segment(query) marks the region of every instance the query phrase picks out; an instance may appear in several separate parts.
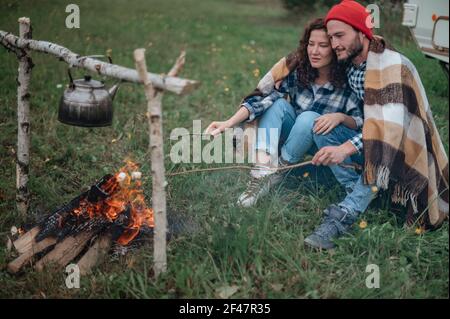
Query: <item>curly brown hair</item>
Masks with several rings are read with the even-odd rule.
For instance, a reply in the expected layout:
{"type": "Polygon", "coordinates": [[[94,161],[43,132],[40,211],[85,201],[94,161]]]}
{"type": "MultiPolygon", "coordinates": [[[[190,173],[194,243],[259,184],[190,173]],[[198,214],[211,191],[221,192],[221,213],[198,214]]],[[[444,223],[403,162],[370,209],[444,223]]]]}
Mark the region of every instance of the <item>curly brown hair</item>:
{"type": "MultiPolygon", "coordinates": [[[[311,32],[314,30],[322,30],[326,32],[326,26],[323,18],[317,18],[306,25],[303,36],[299,41],[299,45],[295,53],[297,59],[297,75],[300,86],[306,87],[313,83],[318,76],[318,70],[312,67],[309,59],[307,49],[311,32]]],[[[345,70],[347,66],[344,64],[338,62],[335,52],[333,50],[330,72],[329,76],[331,84],[336,87],[341,88],[345,85],[347,79],[345,70]]]]}

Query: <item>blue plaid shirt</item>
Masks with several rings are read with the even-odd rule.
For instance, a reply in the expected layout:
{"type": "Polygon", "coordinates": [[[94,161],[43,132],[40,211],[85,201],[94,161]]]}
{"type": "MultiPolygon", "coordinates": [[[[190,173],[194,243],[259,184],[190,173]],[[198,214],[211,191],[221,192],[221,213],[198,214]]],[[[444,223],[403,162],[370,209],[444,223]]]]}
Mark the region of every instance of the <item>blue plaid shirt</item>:
{"type": "Polygon", "coordinates": [[[297,79],[297,71],[292,71],[282,82],[279,89],[273,91],[266,96],[252,96],[245,99],[241,105],[247,108],[250,114],[247,121],[249,122],[262,115],[277,99],[282,98],[288,95],[291,104],[294,108],[297,115],[305,111],[313,111],[321,114],[341,112],[350,116],[355,120],[358,130],[362,127],[363,122],[362,102],[348,85],[343,88],[336,88],[330,82],[318,88],[315,94],[311,86],[305,87],[299,85],[297,79]]]}
{"type": "MultiPolygon", "coordinates": [[[[364,85],[366,69],[367,62],[365,61],[358,66],[353,65],[349,67],[347,71],[348,81],[349,86],[354,92],[362,103],[364,102],[364,85]]],[[[362,133],[360,133],[349,140],[355,147],[359,151],[357,152],[362,152],[363,148],[362,133]]]]}

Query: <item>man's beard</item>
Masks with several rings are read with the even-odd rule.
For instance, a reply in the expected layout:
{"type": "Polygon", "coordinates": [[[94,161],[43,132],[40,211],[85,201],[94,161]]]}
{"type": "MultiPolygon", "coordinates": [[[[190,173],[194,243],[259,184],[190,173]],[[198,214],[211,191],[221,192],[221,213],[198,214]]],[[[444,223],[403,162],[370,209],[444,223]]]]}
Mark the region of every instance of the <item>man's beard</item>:
{"type": "Polygon", "coordinates": [[[355,41],[353,47],[347,50],[349,53],[347,58],[340,60],[338,60],[338,63],[342,65],[349,65],[352,63],[353,59],[357,57],[363,50],[363,46],[359,39],[356,36],[355,41]]]}

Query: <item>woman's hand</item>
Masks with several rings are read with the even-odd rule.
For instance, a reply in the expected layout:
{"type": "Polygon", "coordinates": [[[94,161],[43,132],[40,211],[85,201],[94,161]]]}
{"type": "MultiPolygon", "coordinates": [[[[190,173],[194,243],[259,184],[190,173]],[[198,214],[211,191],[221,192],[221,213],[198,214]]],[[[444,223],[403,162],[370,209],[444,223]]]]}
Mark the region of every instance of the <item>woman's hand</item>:
{"type": "Polygon", "coordinates": [[[229,121],[214,121],[208,126],[204,133],[206,134],[210,134],[214,136],[216,136],[223,132],[226,129],[231,127],[231,124],[230,126],[229,121]]]}
{"type": "Polygon", "coordinates": [[[329,113],[327,114],[321,115],[321,116],[315,119],[315,123],[313,128],[313,132],[316,134],[322,134],[324,135],[329,133],[337,126],[343,122],[345,118],[343,113],[329,113]]]}

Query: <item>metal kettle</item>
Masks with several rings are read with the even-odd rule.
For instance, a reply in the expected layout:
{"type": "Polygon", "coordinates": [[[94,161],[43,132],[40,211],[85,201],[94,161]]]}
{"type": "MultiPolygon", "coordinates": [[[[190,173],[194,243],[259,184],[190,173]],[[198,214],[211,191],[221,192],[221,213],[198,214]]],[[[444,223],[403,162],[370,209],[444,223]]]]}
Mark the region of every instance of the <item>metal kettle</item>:
{"type": "Polygon", "coordinates": [[[112,125],[113,110],[112,103],[121,81],[120,81],[107,90],[103,82],[92,79],[90,75],[85,75],[83,79],[74,80],[68,68],[68,73],[70,80],[69,86],[64,92],[59,104],[58,120],[63,123],[76,126],[89,127],[100,127],[112,125]]]}

